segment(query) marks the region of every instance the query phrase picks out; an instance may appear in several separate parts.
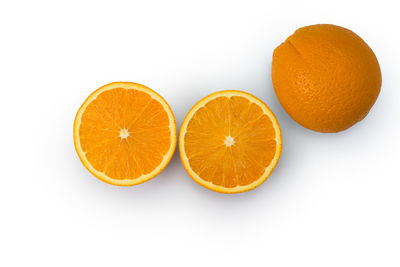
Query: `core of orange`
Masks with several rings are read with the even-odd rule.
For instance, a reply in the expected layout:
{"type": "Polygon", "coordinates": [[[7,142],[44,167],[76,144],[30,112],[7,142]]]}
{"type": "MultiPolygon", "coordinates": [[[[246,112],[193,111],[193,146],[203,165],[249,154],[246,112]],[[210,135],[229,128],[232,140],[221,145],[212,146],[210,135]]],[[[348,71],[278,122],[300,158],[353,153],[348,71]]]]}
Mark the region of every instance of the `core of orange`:
{"type": "Polygon", "coordinates": [[[84,166],[96,177],[103,181],[111,184],[124,186],[135,185],[146,181],[154,177],[164,169],[173,155],[176,145],[176,125],[174,116],[167,102],[159,95],[149,88],[140,84],[128,82],[113,82],[98,89],[89,96],[77,112],[74,124],[74,142],[77,153],[84,166]]]}
{"type": "Polygon", "coordinates": [[[277,120],[269,108],[260,100],[254,96],[241,91],[220,91],[212,94],[204,98],[194,105],[185,118],[182,124],[179,135],[179,146],[182,163],[190,176],[199,184],[214,191],[222,193],[237,193],[250,190],[258,186],[267,179],[278,162],[281,152],[282,141],[280,128],[277,120]]]}
{"type": "Polygon", "coordinates": [[[369,46],[355,33],[342,27],[326,24],[321,24],[300,28],[283,43],[274,50],[272,64],[272,82],[277,96],[281,104],[286,111],[296,122],[309,129],[321,132],[337,132],[347,129],[365,117],[375,102],[381,89],[381,72],[377,58],[369,46]]]}

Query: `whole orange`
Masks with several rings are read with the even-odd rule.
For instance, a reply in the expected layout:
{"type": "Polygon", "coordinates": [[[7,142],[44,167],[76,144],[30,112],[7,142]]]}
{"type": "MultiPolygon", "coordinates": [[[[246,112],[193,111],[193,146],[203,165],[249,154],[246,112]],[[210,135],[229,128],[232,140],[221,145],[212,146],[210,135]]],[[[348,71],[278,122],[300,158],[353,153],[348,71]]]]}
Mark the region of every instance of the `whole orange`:
{"type": "Polygon", "coordinates": [[[327,24],[320,24],[300,28],[283,43],[274,50],[272,64],[272,80],[274,89],[279,100],[284,109],[296,122],[309,129],[321,132],[337,132],[347,129],[365,117],[375,102],[379,94],[381,86],[381,72],[377,58],[369,46],[355,33],[345,28],[327,24]]]}

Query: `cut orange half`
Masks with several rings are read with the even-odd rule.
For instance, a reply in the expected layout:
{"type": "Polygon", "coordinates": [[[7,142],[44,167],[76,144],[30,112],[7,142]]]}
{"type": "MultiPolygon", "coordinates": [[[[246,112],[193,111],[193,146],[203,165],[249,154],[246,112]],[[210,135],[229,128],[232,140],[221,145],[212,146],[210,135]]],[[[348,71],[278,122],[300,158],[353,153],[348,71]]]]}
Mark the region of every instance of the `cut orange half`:
{"type": "Polygon", "coordinates": [[[105,182],[116,185],[126,186],[135,185],[146,181],[154,177],[164,169],[173,155],[176,145],[176,122],[170,107],[162,97],[149,88],[140,84],[127,82],[114,82],[101,87],[89,96],[78,111],[74,123],[74,144],[79,157],[85,167],[96,177],[105,182]]]}
{"type": "Polygon", "coordinates": [[[265,181],[269,176],[278,162],[281,153],[282,141],[280,128],[277,120],[272,112],[261,100],[250,94],[240,91],[222,91],[211,94],[194,105],[185,118],[181,127],[179,135],[179,146],[182,163],[190,176],[199,184],[211,190],[222,193],[238,193],[253,189],[265,181]]]}

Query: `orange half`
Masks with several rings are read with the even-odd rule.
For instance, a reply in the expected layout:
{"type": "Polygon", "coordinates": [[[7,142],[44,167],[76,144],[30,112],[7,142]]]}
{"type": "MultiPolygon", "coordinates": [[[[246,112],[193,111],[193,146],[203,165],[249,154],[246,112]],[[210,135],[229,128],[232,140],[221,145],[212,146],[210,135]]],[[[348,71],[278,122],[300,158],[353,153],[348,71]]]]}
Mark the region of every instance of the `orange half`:
{"type": "Polygon", "coordinates": [[[211,94],[194,105],[185,118],[181,127],[179,135],[179,146],[182,163],[190,176],[199,184],[211,190],[222,193],[237,193],[251,190],[265,181],[269,176],[278,162],[281,153],[282,141],[280,128],[277,120],[269,108],[260,100],[254,96],[241,91],[222,91],[211,94]]]}
{"type": "Polygon", "coordinates": [[[74,123],[74,142],[77,153],[84,166],[95,176],[99,179],[110,184],[125,186],[135,185],[146,181],[154,177],[164,169],[173,155],[176,145],[176,125],[174,116],[170,107],[162,97],[149,88],[140,84],[128,82],[114,82],[101,87],[89,96],[78,111],[74,123]]]}

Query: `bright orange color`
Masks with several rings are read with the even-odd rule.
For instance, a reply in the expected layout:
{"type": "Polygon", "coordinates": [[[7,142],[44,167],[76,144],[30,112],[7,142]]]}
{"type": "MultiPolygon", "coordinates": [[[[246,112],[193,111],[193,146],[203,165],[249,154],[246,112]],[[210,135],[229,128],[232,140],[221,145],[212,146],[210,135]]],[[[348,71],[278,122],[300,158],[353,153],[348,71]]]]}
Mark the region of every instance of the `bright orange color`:
{"type": "Polygon", "coordinates": [[[182,123],[179,136],[179,146],[182,163],[189,174],[197,183],[209,189],[222,193],[237,193],[250,190],[258,186],[266,180],[279,160],[282,142],[279,124],[271,110],[259,99],[247,93],[240,91],[220,91],[206,97],[193,106],[182,123]]]}
{"type": "Polygon", "coordinates": [[[312,130],[322,132],[337,132],[347,129],[365,117],[377,99],[381,86],[381,71],[376,57],[368,45],[358,36],[350,30],[335,25],[321,24],[300,28],[283,43],[274,50],[272,68],[272,81],[277,96],[281,104],[288,114],[297,122],[303,126],[312,130]]]}
{"type": "Polygon", "coordinates": [[[91,94],[79,109],[74,122],[74,141],[76,150],[83,164],[94,176],[107,183],[126,186],[139,184],[152,178],[162,171],[171,159],[176,146],[176,125],[174,116],[166,101],[159,95],[151,89],[139,84],[127,82],[114,82],[100,88],[91,94]]]}

